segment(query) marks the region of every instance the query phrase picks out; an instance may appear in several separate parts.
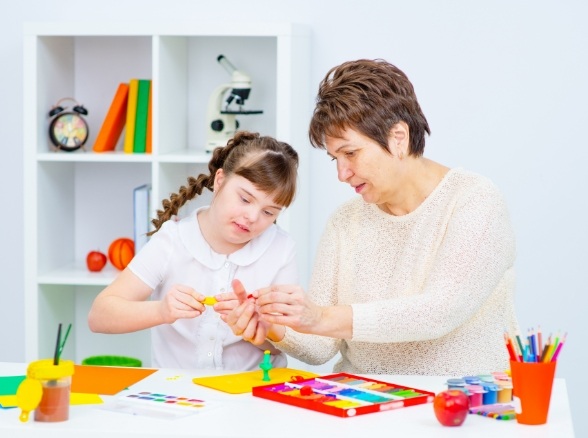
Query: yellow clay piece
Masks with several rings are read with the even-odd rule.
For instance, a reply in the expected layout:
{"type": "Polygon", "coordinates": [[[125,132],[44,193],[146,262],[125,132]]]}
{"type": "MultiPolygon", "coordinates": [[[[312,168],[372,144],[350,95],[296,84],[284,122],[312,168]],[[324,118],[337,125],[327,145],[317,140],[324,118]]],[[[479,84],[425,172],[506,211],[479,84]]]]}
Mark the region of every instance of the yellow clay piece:
{"type": "Polygon", "coordinates": [[[217,301],[215,297],[209,296],[210,297],[205,297],[205,299],[201,302],[205,305],[209,305],[211,306],[218,302],[217,301]]]}

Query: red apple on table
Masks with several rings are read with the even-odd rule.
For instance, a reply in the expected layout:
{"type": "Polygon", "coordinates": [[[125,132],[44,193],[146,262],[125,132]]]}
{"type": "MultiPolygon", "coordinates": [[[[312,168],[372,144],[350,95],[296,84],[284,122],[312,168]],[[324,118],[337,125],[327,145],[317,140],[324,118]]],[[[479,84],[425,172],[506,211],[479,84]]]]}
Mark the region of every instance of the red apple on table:
{"type": "Polygon", "coordinates": [[[434,411],[437,418],[440,423],[445,426],[460,426],[465,420],[469,411],[469,398],[462,390],[446,390],[437,394],[434,399],[434,411]]]}
{"type": "Polygon", "coordinates": [[[90,251],[87,256],[86,260],[88,269],[93,272],[99,272],[103,269],[107,262],[107,257],[103,252],[97,251],[90,251]]]}

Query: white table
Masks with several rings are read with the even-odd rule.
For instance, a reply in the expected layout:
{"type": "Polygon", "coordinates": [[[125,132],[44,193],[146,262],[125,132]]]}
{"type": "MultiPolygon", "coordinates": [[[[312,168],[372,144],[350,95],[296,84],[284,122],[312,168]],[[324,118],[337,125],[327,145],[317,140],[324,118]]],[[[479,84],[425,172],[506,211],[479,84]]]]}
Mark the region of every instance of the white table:
{"type": "MultiPolygon", "coordinates": [[[[12,438],[27,437],[57,438],[182,437],[207,437],[296,438],[333,437],[337,438],[369,436],[382,437],[483,437],[550,437],[565,438],[574,436],[566,385],[563,379],[555,379],[548,422],[542,426],[527,426],[518,424],[515,420],[501,421],[470,414],[461,427],[443,427],[436,420],[431,403],[384,412],[373,413],[350,418],[341,418],[260,398],[247,394],[233,395],[196,385],[192,381],[193,377],[215,374],[208,371],[177,370],[161,369],[131,387],[128,391],[148,391],[187,396],[215,402],[217,407],[208,411],[180,418],[170,419],[153,418],[142,415],[134,415],[101,409],[99,405],[83,405],[71,406],[69,421],[57,423],[43,423],[32,421],[21,423],[18,419],[20,409],[0,410],[0,437],[12,438]]],[[[445,389],[446,376],[395,376],[377,375],[372,378],[435,392],[445,389]]],[[[0,363],[0,376],[25,375],[26,364],[0,363]]],[[[114,403],[117,396],[102,396],[106,405],[114,403]]]]}

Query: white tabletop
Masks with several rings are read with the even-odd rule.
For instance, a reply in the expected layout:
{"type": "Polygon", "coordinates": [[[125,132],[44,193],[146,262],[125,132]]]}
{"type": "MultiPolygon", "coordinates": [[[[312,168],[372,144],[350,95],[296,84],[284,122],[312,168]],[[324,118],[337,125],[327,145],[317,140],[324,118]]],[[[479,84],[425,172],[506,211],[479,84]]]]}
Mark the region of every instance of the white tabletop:
{"type": "MultiPolygon", "coordinates": [[[[192,383],[192,377],[215,374],[209,371],[161,369],[116,396],[102,396],[105,405],[71,405],[69,421],[55,423],[42,423],[31,420],[22,424],[18,419],[20,409],[0,409],[0,437],[86,438],[153,437],[208,437],[295,438],[334,437],[338,438],[367,436],[406,437],[424,436],[445,437],[520,437],[574,437],[573,428],[565,380],[557,378],[554,382],[548,424],[540,426],[519,425],[515,420],[501,421],[470,414],[461,427],[444,427],[437,422],[431,403],[384,412],[371,413],[351,418],[341,418],[256,397],[249,394],[231,395],[192,383]],[[140,390],[192,397],[215,403],[215,408],[180,418],[165,419],[117,412],[103,408],[114,404],[117,398],[126,391],[133,392],[140,390]]],[[[399,376],[377,375],[375,379],[435,392],[444,391],[446,376],[399,376]]],[[[0,363],[0,376],[25,375],[26,364],[0,363]]]]}

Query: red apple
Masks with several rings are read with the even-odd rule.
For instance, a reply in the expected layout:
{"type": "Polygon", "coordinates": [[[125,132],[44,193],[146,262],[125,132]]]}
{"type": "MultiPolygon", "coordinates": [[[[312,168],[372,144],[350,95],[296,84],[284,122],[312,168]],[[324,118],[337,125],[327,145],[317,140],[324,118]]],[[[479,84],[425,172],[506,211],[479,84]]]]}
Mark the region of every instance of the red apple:
{"type": "Polygon", "coordinates": [[[107,256],[99,251],[92,251],[88,253],[86,260],[88,269],[93,272],[98,272],[103,269],[107,262],[107,256]]]}
{"type": "Polygon", "coordinates": [[[469,398],[463,391],[454,389],[440,392],[434,397],[434,411],[437,418],[440,423],[445,426],[460,426],[465,420],[469,411],[469,398]]]}

